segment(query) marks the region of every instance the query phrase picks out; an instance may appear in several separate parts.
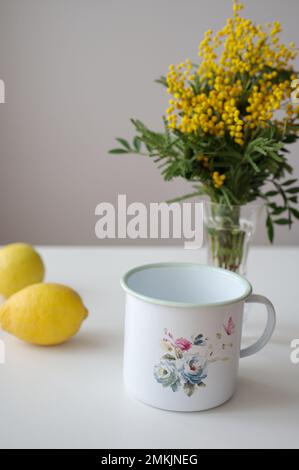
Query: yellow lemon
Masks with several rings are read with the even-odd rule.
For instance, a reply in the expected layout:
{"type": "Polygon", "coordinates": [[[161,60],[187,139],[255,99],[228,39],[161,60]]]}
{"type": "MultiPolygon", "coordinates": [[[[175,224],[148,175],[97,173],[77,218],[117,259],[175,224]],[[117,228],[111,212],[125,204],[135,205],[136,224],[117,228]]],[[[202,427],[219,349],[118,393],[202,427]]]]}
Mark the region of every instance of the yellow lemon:
{"type": "Polygon", "coordinates": [[[6,298],[18,291],[29,285],[43,281],[45,270],[43,262],[40,256],[31,245],[20,243],[13,243],[15,244],[10,244],[0,249],[0,295],[6,298]]]}
{"type": "Polygon", "coordinates": [[[11,296],[5,303],[0,306],[0,322],[2,329],[27,342],[38,345],[55,345],[64,342],[77,333],[80,328],[82,322],[87,316],[88,312],[78,294],[70,288],[59,284],[41,283],[29,286],[11,296]]]}

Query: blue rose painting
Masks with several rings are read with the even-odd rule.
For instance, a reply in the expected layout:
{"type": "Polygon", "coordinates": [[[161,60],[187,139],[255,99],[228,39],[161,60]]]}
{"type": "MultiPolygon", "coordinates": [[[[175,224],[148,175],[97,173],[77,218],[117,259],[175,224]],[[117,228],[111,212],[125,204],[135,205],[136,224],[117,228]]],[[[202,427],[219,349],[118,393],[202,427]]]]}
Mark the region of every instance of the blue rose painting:
{"type": "Polygon", "coordinates": [[[160,359],[160,362],[154,366],[154,376],[157,382],[164,387],[168,387],[174,392],[181,390],[190,398],[197,388],[206,387],[206,380],[208,376],[208,366],[212,363],[218,361],[227,361],[230,357],[225,353],[234,346],[231,341],[227,343],[227,338],[233,334],[234,330],[234,324],[231,316],[227,322],[230,326],[229,330],[223,325],[224,331],[216,334],[215,341],[211,343],[210,339],[202,334],[193,335],[190,340],[182,337],[175,339],[171,332],[165,329],[161,344],[165,352],[160,359]]]}

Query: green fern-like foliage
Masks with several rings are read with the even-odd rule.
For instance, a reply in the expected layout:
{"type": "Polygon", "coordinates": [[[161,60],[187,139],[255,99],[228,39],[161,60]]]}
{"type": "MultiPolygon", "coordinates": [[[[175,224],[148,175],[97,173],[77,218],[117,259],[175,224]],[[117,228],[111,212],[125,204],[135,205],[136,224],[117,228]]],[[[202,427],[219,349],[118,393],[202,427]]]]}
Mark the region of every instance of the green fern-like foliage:
{"type": "Polygon", "coordinates": [[[186,136],[178,131],[170,131],[164,120],[164,132],[156,132],[149,129],[139,120],[131,120],[137,133],[131,144],[126,139],[118,138],[119,147],[111,150],[110,154],[134,154],[150,156],[158,164],[165,180],[169,181],[177,177],[181,177],[193,183],[194,191],[171,201],[172,202],[205,194],[209,196],[212,201],[220,204],[241,205],[254,201],[259,198],[264,200],[267,208],[267,218],[266,222],[269,240],[273,242],[274,232],[273,224],[292,226],[294,219],[299,219],[299,212],[296,206],[298,201],[297,196],[299,189],[296,178],[286,177],[293,171],[287,161],[286,156],[288,152],[284,145],[298,139],[297,128],[285,128],[281,130],[269,123],[268,127],[257,129],[243,150],[227,136],[225,140],[209,136],[199,139],[194,136],[186,136]],[[212,171],[219,171],[226,174],[226,184],[218,189],[214,186],[210,176],[212,171]],[[208,159],[208,165],[204,165],[197,157],[204,154],[208,159]],[[266,183],[272,183],[273,189],[269,191],[263,189],[266,183]]]}

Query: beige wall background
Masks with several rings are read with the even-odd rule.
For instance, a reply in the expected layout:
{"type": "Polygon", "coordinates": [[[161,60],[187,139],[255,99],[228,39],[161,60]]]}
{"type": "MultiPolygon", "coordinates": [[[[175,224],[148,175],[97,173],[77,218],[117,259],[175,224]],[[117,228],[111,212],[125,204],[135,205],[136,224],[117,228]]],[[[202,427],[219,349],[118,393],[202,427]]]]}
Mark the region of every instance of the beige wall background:
{"type": "MultiPolygon", "coordinates": [[[[108,156],[108,149],[114,146],[114,136],[132,136],[129,117],[138,117],[154,128],[159,129],[167,101],[165,90],[152,81],[161,74],[165,73],[169,64],[179,62],[188,57],[196,59],[198,45],[206,29],[221,27],[231,12],[231,0],[0,0],[0,76],[6,83],[6,103],[0,105],[0,157],[1,161],[0,184],[0,243],[22,240],[38,244],[99,244],[94,232],[96,217],[93,212],[100,201],[116,202],[117,194],[127,194],[128,201],[163,201],[189,191],[190,186],[181,180],[166,184],[161,178],[159,171],[150,159],[132,156],[108,156]]],[[[284,28],[285,41],[298,40],[299,0],[247,0],[245,14],[258,22],[280,19],[284,28]]],[[[276,231],[276,244],[299,244],[299,223],[290,231],[282,227],[276,231]]],[[[299,145],[294,145],[290,159],[299,177],[299,145]]],[[[256,243],[267,243],[263,222],[256,236],[256,243]]]]}

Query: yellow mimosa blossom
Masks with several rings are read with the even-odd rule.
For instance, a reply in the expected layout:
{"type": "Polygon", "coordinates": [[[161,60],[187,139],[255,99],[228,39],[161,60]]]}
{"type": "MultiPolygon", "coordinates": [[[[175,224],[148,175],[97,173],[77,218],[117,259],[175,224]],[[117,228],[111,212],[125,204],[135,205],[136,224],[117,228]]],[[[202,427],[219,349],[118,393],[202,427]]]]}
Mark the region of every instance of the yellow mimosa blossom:
{"type": "Polygon", "coordinates": [[[189,59],[177,66],[171,65],[166,78],[168,93],[172,95],[167,112],[169,127],[185,134],[208,134],[220,139],[227,135],[242,148],[245,143],[246,128],[254,130],[259,126],[265,126],[285,101],[291,98],[290,77],[281,78],[276,71],[285,70],[292,70],[290,63],[297,55],[294,43],[290,43],[288,47],[279,42],[278,34],[282,31],[279,21],[267,25],[267,30],[240,16],[243,5],[237,0],[233,1],[233,18],[229,18],[224,28],[214,35],[212,30],[208,30],[199,47],[199,56],[201,60],[199,67],[195,67],[189,59]]]}
{"type": "Polygon", "coordinates": [[[227,177],[223,174],[224,175],[220,175],[220,173],[216,171],[212,173],[212,178],[214,185],[217,189],[221,187],[223,184],[226,178],[227,177]]]}

